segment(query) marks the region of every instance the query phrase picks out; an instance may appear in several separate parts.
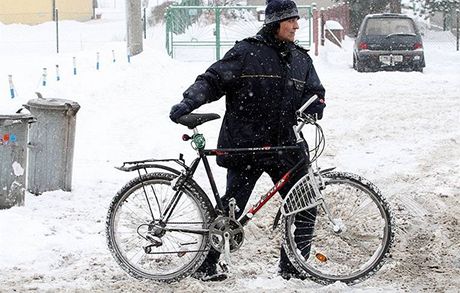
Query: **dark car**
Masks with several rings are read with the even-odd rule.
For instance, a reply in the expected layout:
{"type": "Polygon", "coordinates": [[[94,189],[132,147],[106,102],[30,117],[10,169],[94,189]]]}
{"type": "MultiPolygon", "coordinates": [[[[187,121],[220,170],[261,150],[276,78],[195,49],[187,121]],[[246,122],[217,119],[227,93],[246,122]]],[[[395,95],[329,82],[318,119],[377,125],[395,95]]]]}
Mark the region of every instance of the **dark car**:
{"type": "Polygon", "coordinates": [[[360,72],[366,71],[383,70],[413,70],[422,72],[425,65],[423,45],[421,35],[413,19],[403,14],[372,14],[365,17],[360,27],[354,44],[353,57],[353,68],[360,72]]]}

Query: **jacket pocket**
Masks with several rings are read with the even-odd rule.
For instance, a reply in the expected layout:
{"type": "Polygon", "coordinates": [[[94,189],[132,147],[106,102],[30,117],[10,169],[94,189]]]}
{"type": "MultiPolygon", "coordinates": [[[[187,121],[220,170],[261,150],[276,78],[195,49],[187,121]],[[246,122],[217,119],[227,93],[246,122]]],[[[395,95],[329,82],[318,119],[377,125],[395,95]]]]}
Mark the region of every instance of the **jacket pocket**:
{"type": "Polygon", "coordinates": [[[296,97],[301,97],[303,93],[305,85],[305,82],[300,80],[294,79],[292,79],[294,84],[294,86],[296,97]]]}
{"type": "Polygon", "coordinates": [[[299,109],[302,105],[302,98],[304,91],[306,82],[296,79],[292,78],[289,80],[291,80],[293,84],[292,89],[292,98],[293,96],[292,103],[292,111],[294,111],[294,112],[299,109]]]}

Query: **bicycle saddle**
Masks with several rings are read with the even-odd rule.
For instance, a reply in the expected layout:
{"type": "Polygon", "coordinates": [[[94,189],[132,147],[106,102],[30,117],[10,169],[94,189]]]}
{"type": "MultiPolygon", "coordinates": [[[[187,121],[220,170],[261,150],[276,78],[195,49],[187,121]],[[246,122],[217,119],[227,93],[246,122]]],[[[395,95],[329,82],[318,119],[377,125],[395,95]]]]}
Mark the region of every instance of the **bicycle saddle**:
{"type": "Polygon", "coordinates": [[[206,122],[221,118],[220,117],[220,115],[212,113],[202,114],[194,113],[190,113],[179,118],[177,122],[182,125],[186,126],[190,129],[193,129],[198,126],[205,123],[206,122]]]}

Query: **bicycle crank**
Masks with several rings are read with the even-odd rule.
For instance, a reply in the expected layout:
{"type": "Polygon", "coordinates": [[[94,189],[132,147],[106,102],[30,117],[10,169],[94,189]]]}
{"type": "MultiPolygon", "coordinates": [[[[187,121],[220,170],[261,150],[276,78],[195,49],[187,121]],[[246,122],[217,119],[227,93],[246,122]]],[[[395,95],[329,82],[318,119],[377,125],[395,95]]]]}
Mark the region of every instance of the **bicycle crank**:
{"type": "Polygon", "coordinates": [[[228,255],[228,254],[237,250],[240,248],[244,240],[244,231],[242,225],[236,220],[229,217],[219,216],[213,221],[214,222],[210,225],[209,232],[212,247],[221,253],[228,255]]]}

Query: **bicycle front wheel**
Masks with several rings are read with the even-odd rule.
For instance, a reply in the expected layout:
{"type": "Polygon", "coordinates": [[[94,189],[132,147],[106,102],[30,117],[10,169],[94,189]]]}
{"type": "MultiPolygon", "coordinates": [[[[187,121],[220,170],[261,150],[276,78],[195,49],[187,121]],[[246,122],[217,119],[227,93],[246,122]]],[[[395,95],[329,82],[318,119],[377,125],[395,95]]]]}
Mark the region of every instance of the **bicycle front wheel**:
{"type": "Polygon", "coordinates": [[[286,217],[284,224],[284,247],[290,260],[299,272],[306,273],[306,277],[323,284],[328,284],[339,281],[349,284],[360,282],[377,270],[383,265],[384,258],[388,256],[394,237],[392,216],[387,202],[376,187],[370,182],[354,174],[338,172],[331,172],[323,175],[325,182],[325,189],[321,191],[324,202],[313,208],[286,217]],[[330,210],[331,220],[325,211],[325,207],[330,210]]]}
{"type": "Polygon", "coordinates": [[[206,196],[193,182],[185,182],[180,198],[174,206],[171,215],[165,223],[159,221],[163,216],[175,193],[172,187],[172,180],[176,178],[176,175],[164,173],[150,173],[133,179],[120,190],[114,198],[110,206],[106,223],[107,240],[109,248],[115,259],[124,270],[134,277],[168,282],[177,281],[193,273],[202,263],[210,249],[209,234],[205,232],[213,216],[213,208],[206,196]]]}

